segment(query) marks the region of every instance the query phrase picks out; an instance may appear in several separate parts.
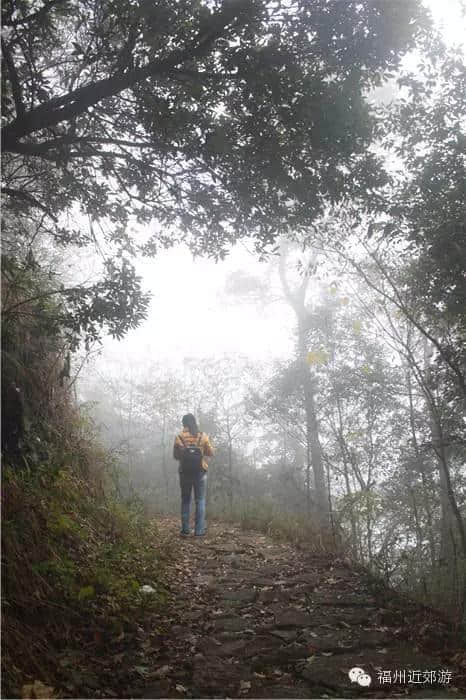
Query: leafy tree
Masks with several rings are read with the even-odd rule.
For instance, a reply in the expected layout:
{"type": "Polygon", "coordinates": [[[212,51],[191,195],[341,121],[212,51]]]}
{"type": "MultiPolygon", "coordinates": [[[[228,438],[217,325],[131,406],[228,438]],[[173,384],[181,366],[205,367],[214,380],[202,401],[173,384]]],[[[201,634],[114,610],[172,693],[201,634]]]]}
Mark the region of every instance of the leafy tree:
{"type": "Polygon", "coordinates": [[[68,294],[69,307],[78,306],[76,324],[81,330],[87,321],[92,335],[104,316],[119,319],[117,333],[125,331],[124,317],[136,323],[144,314],[144,299],[128,259],[136,251],[152,253],[179,240],[188,240],[194,250],[222,258],[230,242],[245,234],[254,234],[259,249],[272,242],[278,230],[309,224],[323,207],[323,196],[332,201],[347,195],[361,197],[382,181],[375,157],[368,150],[375,124],[362,94],[398,64],[401,54],[412,47],[426,26],[418,0],[393,0],[389,3],[368,0],[268,3],[261,0],[154,2],[147,0],[48,0],[39,6],[22,0],[8,0],[3,6],[2,58],[4,179],[2,189],[12,216],[7,220],[13,237],[40,223],[42,232],[63,245],[94,245],[97,236],[104,244],[107,274],[96,288],[68,294]],[[131,234],[131,227],[137,223],[151,226],[137,241],[131,234]]]}
{"type": "Polygon", "coordinates": [[[96,218],[107,216],[115,223],[128,221],[128,204],[144,222],[155,217],[171,235],[175,225],[185,232],[217,236],[219,244],[244,230],[266,237],[281,223],[304,223],[320,208],[317,199],[324,190],[331,199],[343,193],[358,172],[363,186],[373,182],[374,166],[365,153],[373,125],[361,93],[397,64],[401,53],[412,45],[421,27],[421,12],[416,2],[393,2],[388,5],[370,2],[324,2],[269,5],[258,0],[240,0],[209,5],[192,1],[153,4],[148,2],[67,0],[47,3],[35,13],[23,2],[9,2],[3,7],[7,37],[2,44],[5,82],[3,144],[17,166],[19,156],[24,156],[23,167],[44,178],[44,199],[10,187],[6,192],[18,200],[41,203],[54,214],[77,200],[96,218]],[[53,163],[47,174],[33,170],[53,163]],[[351,178],[345,178],[343,164],[351,169],[351,178]]]}
{"type": "MultiPolygon", "coordinates": [[[[462,507],[461,452],[464,460],[464,424],[462,418],[461,365],[458,354],[448,352],[451,328],[450,323],[438,324],[436,308],[431,312],[425,307],[423,294],[417,295],[410,273],[417,256],[422,255],[418,250],[403,249],[403,259],[381,235],[374,235],[370,244],[355,241],[358,245],[335,248],[337,255],[345,264],[349,263],[352,277],[350,302],[355,298],[360,311],[374,331],[381,335],[377,344],[389,347],[397,360],[392,360],[397,368],[390,383],[385,380],[381,400],[388,400],[387,427],[383,432],[403,446],[401,456],[392,454],[391,459],[405,490],[404,494],[397,493],[396,498],[408,504],[411,533],[406,541],[413,550],[424,590],[430,590],[421,560],[428,553],[434,575],[440,564],[443,569],[444,585],[450,587],[456,605],[465,606],[454,584],[463,574],[465,531],[462,507]],[[397,375],[400,389],[394,390],[397,375]]],[[[337,222],[341,236],[350,236],[350,230],[343,217],[337,222]]],[[[391,531],[397,532],[399,519],[394,512],[389,518],[391,531]]],[[[373,373],[369,365],[359,381],[362,388],[373,373]]],[[[393,496],[393,468],[384,472],[393,496]]],[[[358,350],[362,358],[370,344],[358,350]]],[[[349,398],[348,385],[343,383],[345,397],[349,398]]],[[[378,455],[379,470],[384,461],[383,455],[378,455]]],[[[407,566],[403,565],[400,570],[407,574],[407,566]]],[[[384,558],[390,549],[386,542],[384,558]]],[[[336,342],[336,348],[341,347],[341,340],[336,342]]],[[[444,602],[449,594],[444,590],[444,602]]]]}
{"type": "Polygon", "coordinates": [[[466,144],[466,66],[463,55],[432,46],[422,57],[416,73],[403,73],[397,81],[402,95],[383,113],[384,119],[380,121],[385,147],[398,155],[398,166],[393,174],[387,209],[390,217],[384,232],[393,240],[409,242],[409,247],[416,255],[415,263],[410,270],[411,283],[417,297],[432,318],[439,321],[446,316],[453,320],[464,321],[464,300],[466,296],[466,278],[464,274],[466,259],[466,206],[464,194],[466,185],[466,166],[464,156],[466,144]]]}

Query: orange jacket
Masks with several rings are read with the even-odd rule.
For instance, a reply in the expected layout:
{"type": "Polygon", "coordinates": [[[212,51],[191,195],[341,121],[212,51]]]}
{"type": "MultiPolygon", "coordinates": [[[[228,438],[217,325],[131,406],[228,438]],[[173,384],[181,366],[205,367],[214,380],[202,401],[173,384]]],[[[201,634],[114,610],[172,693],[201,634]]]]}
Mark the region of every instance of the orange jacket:
{"type": "Polygon", "coordinates": [[[183,449],[183,441],[185,445],[199,445],[203,454],[202,463],[202,467],[206,472],[208,469],[208,465],[206,457],[212,457],[214,452],[208,437],[205,433],[201,432],[196,436],[191,435],[188,429],[183,429],[182,433],[175,438],[173,453],[174,459],[180,461],[181,459],[183,449]]]}

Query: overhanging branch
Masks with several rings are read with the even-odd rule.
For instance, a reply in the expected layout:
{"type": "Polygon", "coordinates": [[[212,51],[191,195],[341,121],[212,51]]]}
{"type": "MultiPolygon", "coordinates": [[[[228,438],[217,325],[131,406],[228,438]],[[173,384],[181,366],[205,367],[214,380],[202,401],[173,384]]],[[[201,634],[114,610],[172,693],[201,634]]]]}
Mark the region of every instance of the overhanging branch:
{"type": "Polygon", "coordinates": [[[54,98],[19,117],[2,129],[2,142],[4,151],[17,151],[19,139],[40,130],[52,127],[62,122],[70,120],[85,112],[89,108],[106,98],[115,96],[131,86],[148,78],[166,74],[186,61],[206,56],[217,39],[221,37],[226,28],[237,21],[242,9],[249,4],[248,0],[236,0],[236,2],[230,3],[211,18],[209,31],[200,31],[198,35],[186,48],[174,50],[166,59],[151,61],[145,66],[130,70],[125,73],[120,72],[78,88],[58,98],[54,98]]]}

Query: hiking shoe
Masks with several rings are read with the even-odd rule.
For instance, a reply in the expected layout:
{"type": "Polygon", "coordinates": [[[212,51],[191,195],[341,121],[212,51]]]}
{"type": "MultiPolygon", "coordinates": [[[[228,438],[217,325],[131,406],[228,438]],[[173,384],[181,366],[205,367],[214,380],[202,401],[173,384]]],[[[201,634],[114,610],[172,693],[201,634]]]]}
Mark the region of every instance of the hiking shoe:
{"type": "Polygon", "coordinates": [[[192,534],[188,531],[185,531],[181,530],[180,532],[180,536],[185,537],[187,537],[191,535],[192,534]]]}
{"type": "Polygon", "coordinates": [[[195,533],[195,536],[198,537],[202,537],[206,536],[206,532],[202,532],[204,533],[195,533]]]}

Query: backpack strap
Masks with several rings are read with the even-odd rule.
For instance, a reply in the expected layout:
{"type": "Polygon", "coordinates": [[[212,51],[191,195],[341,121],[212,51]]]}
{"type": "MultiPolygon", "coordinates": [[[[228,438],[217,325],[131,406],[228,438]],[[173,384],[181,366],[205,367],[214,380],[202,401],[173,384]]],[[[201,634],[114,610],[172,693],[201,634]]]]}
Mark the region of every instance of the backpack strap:
{"type": "Polygon", "coordinates": [[[203,436],[202,432],[199,432],[197,446],[199,447],[201,446],[202,434],[203,436]]]}
{"type": "Polygon", "coordinates": [[[179,434],[178,437],[179,438],[181,442],[183,447],[187,447],[186,446],[181,434],[179,434]]]}

